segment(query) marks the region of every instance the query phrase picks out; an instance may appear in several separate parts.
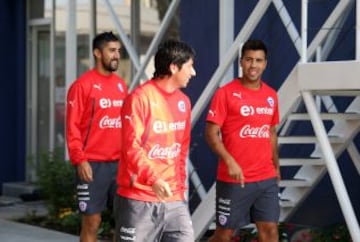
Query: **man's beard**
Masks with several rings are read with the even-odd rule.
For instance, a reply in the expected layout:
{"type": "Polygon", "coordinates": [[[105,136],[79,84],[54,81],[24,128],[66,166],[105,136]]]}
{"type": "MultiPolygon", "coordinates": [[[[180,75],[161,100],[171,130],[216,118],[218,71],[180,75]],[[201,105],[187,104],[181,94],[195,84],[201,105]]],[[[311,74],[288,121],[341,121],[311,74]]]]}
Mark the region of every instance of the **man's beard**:
{"type": "Polygon", "coordinates": [[[112,60],[107,63],[105,63],[103,62],[104,69],[106,69],[108,71],[113,72],[117,70],[118,68],[118,64],[119,64],[118,60],[112,59],[114,60],[112,60]]]}

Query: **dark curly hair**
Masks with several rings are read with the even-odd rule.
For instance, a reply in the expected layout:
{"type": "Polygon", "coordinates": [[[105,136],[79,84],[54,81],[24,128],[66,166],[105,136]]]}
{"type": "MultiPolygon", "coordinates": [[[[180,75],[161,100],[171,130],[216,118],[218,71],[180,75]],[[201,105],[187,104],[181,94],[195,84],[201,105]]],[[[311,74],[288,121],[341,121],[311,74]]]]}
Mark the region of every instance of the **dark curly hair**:
{"type": "Polygon", "coordinates": [[[169,68],[171,64],[175,64],[181,69],[183,64],[189,60],[195,58],[195,52],[192,47],[185,43],[177,40],[167,40],[159,46],[157,51],[155,55],[155,71],[152,78],[162,77],[167,76],[172,74],[169,68]]]}

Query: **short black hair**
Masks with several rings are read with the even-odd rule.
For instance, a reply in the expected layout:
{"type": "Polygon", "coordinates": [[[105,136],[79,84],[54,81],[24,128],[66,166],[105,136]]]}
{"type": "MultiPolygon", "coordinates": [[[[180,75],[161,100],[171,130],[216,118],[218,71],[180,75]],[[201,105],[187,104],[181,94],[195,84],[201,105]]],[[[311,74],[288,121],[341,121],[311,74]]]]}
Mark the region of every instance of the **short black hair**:
{"type": "Polygon", "coordinates": [[[164,42],[159,46],[154,58],[155,66],[155,71],[152,77],[162,77],[167,76],[172,74],[169,68],[170,65],[173,64],[177,65],[181,70],[182,65],[191,59],[194,59],[195,55],[195,51],[189,45],[184,42],[178,40],[170,39],[164,42]]]}
{"type": "Polygon", "coordinates": [[[105,44],[109,42],[120,42],[119,38],[112,32],[111,31],[109,32],[104,32],[100,34],[99,34],[93,39],[92,48],[93,50],[97,49],[102,50],[105,44]]]}
{"type": "Polygon", "coordinates": [[[242,47],[241,52],[241,58],[242,58],[247,50],[263,50],[265,54],[265,59],[267,59],[267,48],[264,42],[260,40],[256,39],[250,39],[246,41],[242,47]]]}

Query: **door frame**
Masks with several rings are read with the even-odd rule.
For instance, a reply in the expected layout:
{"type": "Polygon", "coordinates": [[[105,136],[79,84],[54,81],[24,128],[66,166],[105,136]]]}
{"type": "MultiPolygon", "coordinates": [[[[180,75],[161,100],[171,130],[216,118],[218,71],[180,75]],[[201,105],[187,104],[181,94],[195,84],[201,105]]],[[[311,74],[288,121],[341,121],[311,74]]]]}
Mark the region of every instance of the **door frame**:
{"type": "Polygon", "coordinates": [[[49,152],[54,151],[55,131],[55,99],[54,94],[55,90],[54,45],[54,32],[52,19],[48,18],[44,18],[29,20],[27,32],[28,32],[27,51],[27,67],[26,102],[27,106],[26,111],[26,157],[30,158],[32,162],[27,162],[26,167],[26,179],[29,181],[34,181],[38,178],[36,173],[39,161],[38,152],[38,126],[37,128],[38,106],[38,72],[39,58],[37,54],[38,52],[38,36],[40,32],[45,31],[49,32],[49,77],[49,128],[48,133],[49,137],[49,152]]]}

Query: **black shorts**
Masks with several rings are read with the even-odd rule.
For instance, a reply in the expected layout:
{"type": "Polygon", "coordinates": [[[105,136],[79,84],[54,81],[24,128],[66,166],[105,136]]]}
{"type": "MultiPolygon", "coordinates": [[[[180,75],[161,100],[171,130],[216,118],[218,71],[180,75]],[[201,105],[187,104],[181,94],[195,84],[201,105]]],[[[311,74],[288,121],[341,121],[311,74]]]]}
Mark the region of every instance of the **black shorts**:
{"type": "Polygon", "coordinates": [[[76,171],[76,186],[78,206],[79,210],[82,214],[86,214],[90,215],[92,214],[101,213],[107,207],[111,208],[113,204],[113,201],[116,190],[116,177],[118,162],[88,162],[92,168],[93,176],[93,180],[91,183],[87,183],[81,180],[76,171]]]}
{"type": "Polygon", "coordinates": [[[114,213],[116,226],[115,239],[116,242],[126,242],[130,241],[135,242],[160,242],[194,242],[194,234],[190,214],[188,209],[187,202],[183,201],[167,202],[148,202],[135,200],[116,195],[114,205],[114,213]]]}
{"type": "Polygon", "coordinates": [[[240,184],[217,181],[216,186],[216,223],[219,227],[231,229],[237,229],[253,222],[257,222],[261,221],[266,222],[278,222],[280,213],[279,196],[279,189],[276,178],[274,178],[256,182],[246,183],[243,189],[240,184]]]}

